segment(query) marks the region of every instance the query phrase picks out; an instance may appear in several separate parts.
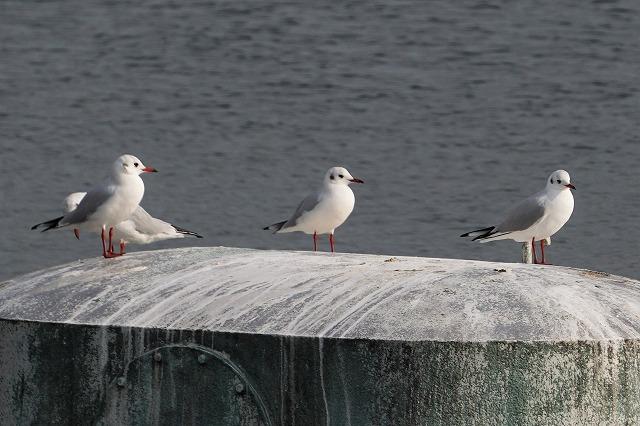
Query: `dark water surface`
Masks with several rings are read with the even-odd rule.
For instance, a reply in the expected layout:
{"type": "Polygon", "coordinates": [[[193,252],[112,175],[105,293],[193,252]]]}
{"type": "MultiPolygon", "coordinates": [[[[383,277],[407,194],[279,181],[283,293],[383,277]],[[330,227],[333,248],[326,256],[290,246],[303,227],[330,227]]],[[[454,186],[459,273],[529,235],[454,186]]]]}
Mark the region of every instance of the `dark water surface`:
{"type": "Polygon", "coordinates": [[[161,172],[145,177],[147,191],[143,204],[152,214],[206,235],[206,239],[160,243],[146,248],[192,245],[217,245],[287,249],[310,249],[311,238],[302,234],[273,236],[259,228],[288,216],[303,196],[317,185],[328,167],[342,164],[367,183],[356,188],[356,208],[349,221],[335,233],[340,251],[512,261],[520,259],[520,244],[508,242],[478,245],[457,237],[463,232],[493,223],[513,202],[542,188],[550,171],[567,168],[577,188],[575,216],[554,238],[549,254],[553,263],[598,269],[639,278],[640,160],[640,3],[635,1],[511,2],[451,1],[286,3],[275,4],[258,1],[3,1],[0,15],[0,279],[100,253],[98,238],[87,234],[76,242],[71,231],[42,234],[28,229],[32,224],[57,216],[66,193],[87,189],[103,177],[118,154],[131,152],[161,172]]]}

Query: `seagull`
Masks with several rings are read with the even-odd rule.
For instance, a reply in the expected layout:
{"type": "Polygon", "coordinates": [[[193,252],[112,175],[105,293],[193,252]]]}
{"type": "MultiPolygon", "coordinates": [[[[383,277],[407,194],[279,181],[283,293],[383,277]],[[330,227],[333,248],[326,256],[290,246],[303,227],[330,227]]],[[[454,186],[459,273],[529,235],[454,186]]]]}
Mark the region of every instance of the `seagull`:
{"type": "Polygon", "coordinates": [[[564,170],[557,170],[552,173],[547,180],[545,189],[527,198],[518,204],[508,212],[505,219],[498,225],[485,228],[463,234],[461,237],[474,237],[473,241],[483,242],[506,239],[510,239],[520,242],[527,242],[531,241],[532,245],[534,264],[545,264],[544,245],[544,240],[549,238],[561,229],[571,216],[574,208],[574,199],[571,189],[577,189],[571,182],[569,173],[564,170]],[[540,241],[542,259],[539,263],[536,257],[534,241],[540,241]]]}
{"type": "MultiPolygon", "coordinates": [[[[173,225],[153,217],[139,205],[129,219],[119,223],[114,228],[114,239],[120,241],[120,252],[124,255],[125,245],[129,243],[138,244],[149,244],[154,242],[168,239],[183,238],[186,236],[192,236],[198,238],[203,238],[202,236],[194,232],[173,225]]],[[[68,214],[77,208],[81,201],[85,196],[87,192],[76,192],[67,196],[64,201],[64,213],[68,214]]],[[[79,228],[74,228],[75,235],[79,240],[79,228]]]]}
{"type": "Polygon", "coordinates": [[[103,257],[108,258],[117,257],[124,253],[114,253],[112,241],[114,227],[123,221],[129,219],[137,208],[144,194],[144,184],[139,175],[143,173],[157,172],[155,168],[145,166],[138,158],[132,155],[125,154],[121,156],[113,163],[110,176],[107,181],[88,192],[76,208],[69,213],[54,219],[34,225],[31,229],[43,228],[41,232],[71,226],[76,229],[82,229],[92,232],[101,232],[103,257]],[[108,227],[109,233],[109,243],[107,248],[105,241],[105,232],[108,227]]]}
{"type": "Polygon", "coordinates": [[[329,234],[331,252],[335,252],[334,243],[334,232],[349,216],[353,210],[355,201],[354,193],[348,186],[352,183],[364,183],[364,181],[354,177],[344,167],[332,167],[326,173],[321,187],[302,201],[290,219],[267,226],[263,230],[272,230],[274,234],[299,231],[309,234],[313,234],[313,241],[314,251],[317,251],[317,236],[323,234],[329,234]]]}

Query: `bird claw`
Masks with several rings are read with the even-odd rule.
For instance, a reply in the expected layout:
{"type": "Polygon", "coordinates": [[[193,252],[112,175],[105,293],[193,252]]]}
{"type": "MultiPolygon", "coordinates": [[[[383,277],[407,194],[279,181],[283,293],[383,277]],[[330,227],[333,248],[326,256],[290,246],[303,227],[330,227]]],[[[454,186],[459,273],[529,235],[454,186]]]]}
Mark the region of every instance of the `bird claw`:
{"type": "Polygon", "coordinates": [[[103,253],[103,257],[108,259],[109,258],[113,258],[122,256],[125,253],[118,253],[111,251],[107,251],[109,252],[103,253]]]}

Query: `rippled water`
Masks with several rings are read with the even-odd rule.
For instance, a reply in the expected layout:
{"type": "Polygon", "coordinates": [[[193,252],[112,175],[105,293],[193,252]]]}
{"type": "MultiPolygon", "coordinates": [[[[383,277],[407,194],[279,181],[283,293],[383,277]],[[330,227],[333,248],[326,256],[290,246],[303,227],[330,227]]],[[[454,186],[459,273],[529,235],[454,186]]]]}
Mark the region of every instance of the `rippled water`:
{"type": "Polygon", "coordinates": [[[356,210],[335,236],[340,251],[517,261],[521,255],[518,243],[473,244],[458,237],[460,233],[495,222],[512,202],[541,189],[549,172],[562,167],[569,171],[577,188],[575,216],[554,238],[548,253],[553,263],[600,269],[637,278],[640,233],[639,154],[640,3],[632,1],[514,2],[335,2],[323,5],[267,4],[260,2],[78,1],[4,1],[0,21],[0,227],[0,279],[70,260],[99,254],[99,239],[85,234],[78,243],[70,232],[40,234],[29,230],[30,225],[57,216],[66,193],[86,189],[105,175],[111,162],[122,152],[135,153],[161,173],[145,177],[147,190],[143,204],[152,214],[206,235],[205,239],[162,243],[152,246],[221,245],[263,248],[310,249],[311,238],[302,234],[272,236],[260,227],[287,218],[302,197],[318,185],[326,169],[339,163],[368,183],[356,188],[356,210]]]}

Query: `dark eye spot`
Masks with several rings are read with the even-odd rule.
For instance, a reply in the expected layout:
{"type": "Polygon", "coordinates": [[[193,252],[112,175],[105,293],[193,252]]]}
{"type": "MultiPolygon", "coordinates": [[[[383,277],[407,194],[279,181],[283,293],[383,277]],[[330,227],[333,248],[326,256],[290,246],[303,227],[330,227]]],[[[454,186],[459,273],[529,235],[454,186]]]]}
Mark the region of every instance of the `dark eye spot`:
{"type": "Polygon", "coordinates": [[[333,180],[335,179],[334,175],[330,175],[330,179],[333,180]]]}
{"type": "Polygon", "coordinates": [[[555,181],[559,184],[561,183],[561,180],[559,180],[555,181]]]}
{"type": "Polygon", "coordinates": [[[553,180],[551,177],[550,182],[552,184],[553,184],[553,180]]]}
{"type": "Polygon", "coordinates": [[[136,162],[135,164],[134,162],[134,167],[138,167],[139,165],[140,164],[136,162]]]}
{"type": "Polygon", "coordinates": [[[345,177],[341,174],[340,173],[339,178],[343,178],[345,177]]]}
{"type": "Polygon", "coordinates": [[[127,163],[123,163],[123,164],[124,167],[128,167],[128,164],[127,163]]]}

